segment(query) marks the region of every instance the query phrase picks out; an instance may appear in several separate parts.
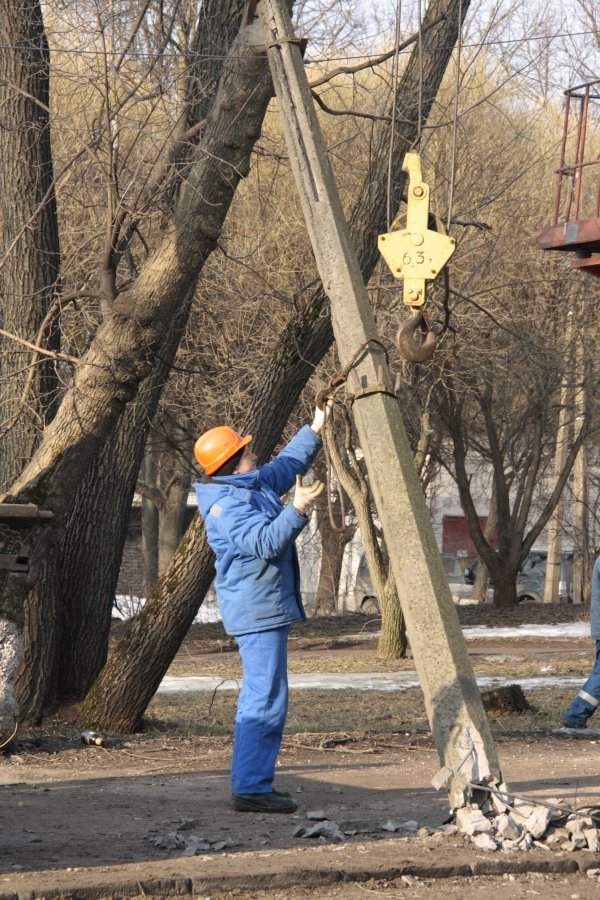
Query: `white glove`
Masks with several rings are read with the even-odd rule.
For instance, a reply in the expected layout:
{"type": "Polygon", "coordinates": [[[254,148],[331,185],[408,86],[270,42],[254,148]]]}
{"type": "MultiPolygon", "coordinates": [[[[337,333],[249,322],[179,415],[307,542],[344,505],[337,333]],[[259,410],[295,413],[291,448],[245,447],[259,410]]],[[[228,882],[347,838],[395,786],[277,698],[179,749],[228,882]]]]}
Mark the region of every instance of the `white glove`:
{"type": "Polygon", "coordinates": [[[314,418],[311,424],[311,429],[318,434],[321,432],[326,416],[332,408],[332,400],[327,400],[321,410],[317,405],[315,408],[314,418]]]}
{"type": "Polygon", "coordinates": [[[302,475],[296,475],[296,486],[293,501],[293,505],[300,514],[306,515],[308,511],[322,492],[324,488],[324,484],[320,481],[316,479],[310,486],[304,486],[302,482],[302,475]]]}

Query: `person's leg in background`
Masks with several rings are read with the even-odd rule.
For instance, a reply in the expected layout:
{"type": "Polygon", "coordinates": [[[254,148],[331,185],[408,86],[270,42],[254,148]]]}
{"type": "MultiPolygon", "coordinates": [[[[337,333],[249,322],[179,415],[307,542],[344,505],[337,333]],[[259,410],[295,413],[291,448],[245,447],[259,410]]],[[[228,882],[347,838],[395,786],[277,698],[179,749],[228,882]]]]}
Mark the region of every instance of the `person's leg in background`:
{"type": "Polygon", "coordinates": [[[596,640],[596,654],[594,668],[591,674],[566,712],[563,718],[563,725],[567,727],[580,728],[585,727],[588,720],[600,704],[600,640],[596,640]]]}

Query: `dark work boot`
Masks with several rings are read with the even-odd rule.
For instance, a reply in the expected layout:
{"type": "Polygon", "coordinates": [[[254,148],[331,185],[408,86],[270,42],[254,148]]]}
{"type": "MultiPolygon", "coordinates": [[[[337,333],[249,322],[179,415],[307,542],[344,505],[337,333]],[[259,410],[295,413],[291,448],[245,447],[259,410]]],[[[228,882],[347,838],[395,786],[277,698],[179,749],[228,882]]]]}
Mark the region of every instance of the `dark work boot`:
{"type": "Polygon", "coordinates": [[[290,792],[282,791],[276,790],[278,789],[273,788],[272,791],[276,796],[290,798],[291,796],[290,792]]]}
{"type": "Polygon", "coordinates": [[[587,726],[587,722],[571,719],[567,716],[565,716],[562,721],[562,725],[567,728],[576,729],[585,729],[587,726]]]}
{"type": "Polygon", "coordinates": [[[269,813],[291,813],[295,811],[297,807],[297,803],[288,796],[273,791],[271,792],[252,794],[232,794],[232,805],[234,810],[241,811],[269,813]]]}

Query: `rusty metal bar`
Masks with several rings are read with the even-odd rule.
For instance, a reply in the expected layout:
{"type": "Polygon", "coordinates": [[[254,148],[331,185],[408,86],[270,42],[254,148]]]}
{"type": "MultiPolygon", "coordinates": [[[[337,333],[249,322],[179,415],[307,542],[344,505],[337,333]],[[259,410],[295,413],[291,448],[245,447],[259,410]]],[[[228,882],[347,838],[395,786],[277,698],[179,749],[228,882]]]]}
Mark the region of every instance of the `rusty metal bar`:
{"type": "Polygon", "coordinates": [[[562,179],[565,172],[565,162],[566,146],[568,130],[568,125],[570,113],[571,96],[569,92],[566,93],[566,103],[563,127],[563,135],[561,145],[561,152],[560,163],[558,171],[558,185],[555,209],[554,224],[558,224],[559,220],[562,195],[562,179]]]}
{"type": "Polygon", "coordinates": [[[596,80],[578,85],[572,87],[565,91],[565,95],[571,95],[576,96],[575,92],[585,88],[588,88],[596,84],[600,84],[600,79],[596,79],[596,80]]]}
{"type": "Polygon", "coordinates": [[[587,119],[589,104],[589,84],[582,99],[579,127],[578,143],[577,145],[575,165],[576,190],[575,209],[575,219],[578,220],[580,215],[581,192],[582,188],[583,174],[581,166],[584,159],[587,130],[587,119]]]}

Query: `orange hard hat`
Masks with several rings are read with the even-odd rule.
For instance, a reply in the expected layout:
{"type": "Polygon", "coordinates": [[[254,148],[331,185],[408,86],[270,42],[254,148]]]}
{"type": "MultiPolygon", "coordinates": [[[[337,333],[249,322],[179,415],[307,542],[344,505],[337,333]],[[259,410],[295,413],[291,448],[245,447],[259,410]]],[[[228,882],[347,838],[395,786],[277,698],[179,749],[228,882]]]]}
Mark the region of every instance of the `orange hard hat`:
{"type": "Polygon", "coordinates": [[[228,426],[218,426],[204,433],[197,439],[194,449],[195,457],[207,476],[211,475],[223,465],[242,448],[248,444],[253,439],[252,435],[241,437],[238,433],[228,426]]]}

